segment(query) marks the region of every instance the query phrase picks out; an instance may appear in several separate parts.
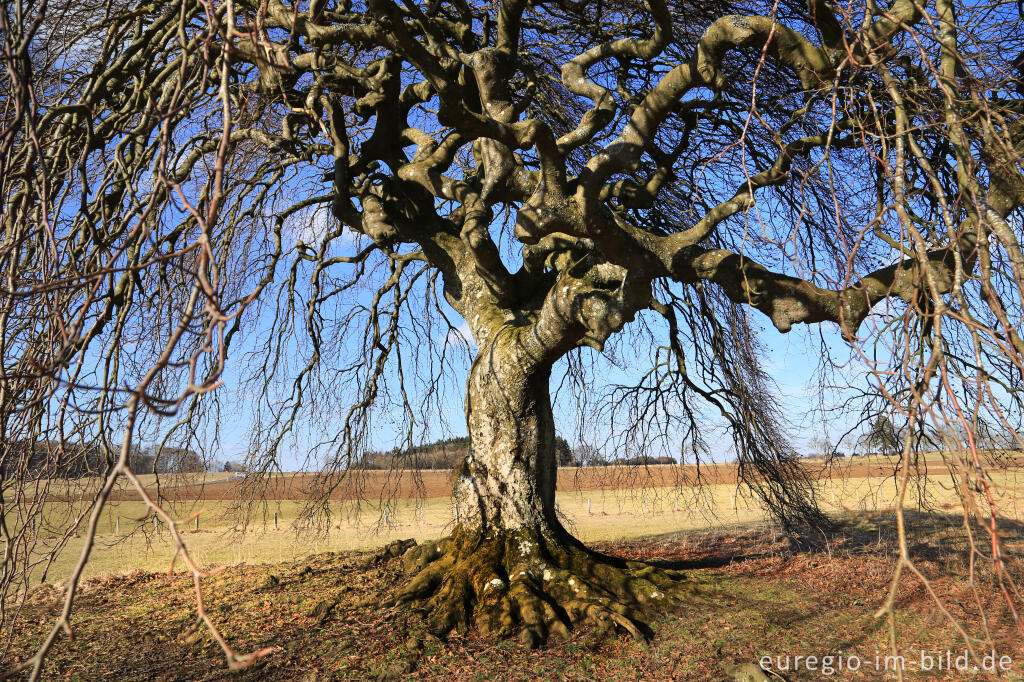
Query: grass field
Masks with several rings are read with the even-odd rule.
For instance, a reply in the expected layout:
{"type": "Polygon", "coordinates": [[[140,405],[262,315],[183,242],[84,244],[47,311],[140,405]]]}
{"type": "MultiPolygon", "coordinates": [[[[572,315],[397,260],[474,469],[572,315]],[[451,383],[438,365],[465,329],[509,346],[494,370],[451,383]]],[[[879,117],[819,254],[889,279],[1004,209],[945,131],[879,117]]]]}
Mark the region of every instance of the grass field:
{"type": "MultiPolygon", "coordinates": [[[[242,653],[273,646],[275,652],[240,674],[227,671],[220,649],[195,622],[191,584],[186,576],[139,572],[87,581],[77,602],[74,641],[61,640],[47,661],[46,679],[269,680],[363,680],[384,679],[505,680],[729,680],[740,666],[755,664],[766,656],[785,669],[786,680],[849,679],[896,679],[897,659],[886,661],[890,637],[886,621],[872,616],[887,592],[896,550],[890,515],[866,514],[847,518],[843,526],[816,546],[799,547],[767,532],[749,531],[667,533],[636,540],[596,543],[600,550],[632,558],[673,561],[688,571],[680,600],[651,622],[655,634],[649,644],[580,628],[569,639],[532,651],[513,640],[494,642],[467,633],[440,641],[421,630],[405,611],[380,607],[380,598],[403,579],[399,560],[384,562],[367,552],[320,553],[270,564],[234,566],[204,580],[208,612],[234,647],[242,653]],[[792,670],[796,656],[817,656],[817,671],[792,670]],[[836,660],[858,660],[859,670],[835,673],[836,660]],[[822,676],[821,660],[830,655],[833,674],[822,676]]],[[[973,605],[980,602],[986,610],[988,639],[978,647],[1007,663],[1000,679],[1023,680],[1024,647],[983,564],[975,569],[976,593],[968,582],[958,517],[909,513],[914,538],[931,548],[918,562],[947,607],[973,634],[984,632],[973,605]]],[[[907,574],[897,590],[896,642],[905,680],[984,679],[980,672],[936,672],[934,660],[947,650],[959,657],[963,642],[916,579],[907,574]],[[922,670],[922,655],[932,659],[932,670],[922,670]]],[[[8,660],[23,660],[44,634],[55,613],[60,591],[46,585],[32,592],[25,611],[26,628],[17,633],[8,660]]],[[[1009,545],[1017,553],[1023,548],[1020,524],[1003,524],[1009,545]]]]}
{"type": "MultiPolygon", "coordinates": [[[[736,463],[707,463],[699,465],[560,467],[557,482],[559,492],[595,490],[692,487],[698,480],[705,485],[734,484],[738,481],[736,463]]],[[[451,470],[366,470],[349,472],[343,479],[335,481],[329,498],[339,501],[369,497],[423,498],[443,497],[451,493],[451,470]]],[[[243,474],[217,473],[187,474],[141,475],[139,479],[155,496],[158,482],[160,496],[169,501],[235,500],[252,479],[243,474]]],[[[898,460],[890,456],[873,455],[836,459],[829,462],[815,458],[800,460],[807,474],[813,480],[872,478],[892,476],[898,460]]],[[[102,479],[95,477],[77,479],[44,481],[24,492],[30,498],[44,497],[50,500],[73,500],[90,499],[102,484],[102,479]]],[[[308,499],[317,485],[318,475],[309,473],[275,473],[261,480],[267,498],[293,500],[308,499]]],[[[982,453],[985,466],[990,471],[1024,471],[1024,453],[1008,451],[987,451],[982,453]]],[[[944,458],[935,452],[917,455],[915,471],[940,476],[945,470],[944,458]]],[[[138,493],[122,478],[114,487],[111,497],[114,501],[138,500],[138,493]]]]}
{"type": "MultiPolygon", "coordinates": [[[[494,642],[457,634],[442,642],[417,629],[407,612],[379,607],[384,595],[404,580],[398,561],[382,562],[373,550],[395,539],[432,540],[448,533],[454,520],[450,497],[402,495],[441,489],[447,472],[433,472],[416,486],[391,488],[392,504],[358,500],[343,494],[329,503],[330,525],[317,532],[297,530],[304,499],[271,499],[240,523],[225,493],[239,482],[221,477],[182,477],[163,490],[175,515],[192,554],[203,568],[216,570],[202,582],[210,615],[239,652],[274,647],[276,652],[248,671],[229,674],[218,647],[196,623],[191,582],[178,561],[176,575],[167,572],[174,551],[166,527],[127,491],[103,510],[97,541],[74,614],[75,641],[61,641],[48,660],[48,679],[133,679],[354,680],[408,678],[461,680],[733,679],[733,671],[767,656],[856,656],[864,669],[835,675],[836,679],[895,679],[895,670],[881,669],[874,656],[890,651],[888,623],[872,616],[884,599],[897,555],[891,509],[897,492],[894,477],[871,475],[887,463],[865,460],[818,479],[815,490],[822,507],[843,523],[837,532],[795,545],[765,525],[766,515],[748,490],[729,481],[698,488],[657,484],[678,480],[677,473],[652,467],[629,479],[615,470],[561,472],[557,503],[566,527],[591,546],[626,557],[674,562],[688,572],[683,599],[651,622],[655,635],[651,645],[580,629],[570,639],[533,652],[511,641],[494,642]]],[[[1003,679],[1024,680],[1024,646],[984,560],[969,571],[955,488],[934,471],[923,489],[930,510],[951,509],[949,515],[918,511],[921,491],[916,485],[905,499],[911,544],[942,603],[971,633],[989,632],[983,646],[1013,660],[1003,679]],[[987,616],[983,625],[978,616],[979,603],[987,616]]],[[[921,671],[920,657],[962,650],[962,640],[919,581],[907,574],[897,590],[897,650],[911,663],[903,669],[906,679],[980,679],[979,673],[921,671]]],[[[61,596],[60,586],[80,553],[82,538],[72,539],[44,574],[37,568],[26,608],[3,665],[28,657],[54,619],[61,596]]],[[[1007,468],[993,473],[1001,525],[1010,551],[1024,551],[1019,469],[1007,468]]],[[[46,513],[54,528],[88,510],[68,493],[63,501],[46,502],[46,513]]],[[[281,476],[277,492],[301,493],[304,478],[281,476]]],[[[822,679],[821,670],[786,672],[788,680],[822,679]]],[[[62,492],[89,490],[95,481],[77,481],[62,492]]],[[[729,479],[728,467],[710,472],[707,480],[729,479]]],[[[42,546],[49,540],[45,524],[36,535],[42,546]]]]}
{"type": "MultiPolygon", "coordinates": [[[[447,533],[454,520],[450,497],[396,499],[388,506],[374,501],[338,500],[329,506],[332,515],[329,527],[302,531],[295,529],[305,502],[298,500],[269,500],[242,525],[226,500],[187,500],[168,503],[168,509],[184,520],[198,514],[198,520],[180,524],[192,556],[204,567],[288,561],[311,553],[370,549],[400,538],[435,539],[447,533]]],[[[700,488],[658,487],[561,490],[556,499],[566,526],[584,542],[609,541],[646,535],[748,526],[765,520],[765,513],[746,488],[721,483],[700,488]]],[[[167,528],[161,521],[154,527],[152,513],[139,501],[114,501],[105,508],[99,528],[99,536],[85,573],[89,576],[127,573],[138,569],[150,571],[167,570],[174,550],[167,528]]],[[[896,494],[896,483],[891,476],[820,480],[816,486],[820,505],[832,514],[863,513],[892,507],[896,494]]],[[[1019,496],[1013,491],[1021,488],[1023,472],[1001,471],[992,476],[1005,495],[997,501],[1003,518],[1022,521],[1019,496]]],[[[72,539],[44,575],[42,566],[35,571],[34,580],[59,581],[67,577],[81,550],[81,539],[72,539]]],[[[937,478],[924,489],[930,508],[959,507],[959,500],[951,486],[937,478]]],[[[85,503],[48,503],[48,511],[55,527],[86,511],[85,503]]],[[[906,508],[915,509],[920,504],[917,487],[908,493],[906,508]]],[[[39,533],[41,547],[47,547],[46,533],[39,533]]]]}

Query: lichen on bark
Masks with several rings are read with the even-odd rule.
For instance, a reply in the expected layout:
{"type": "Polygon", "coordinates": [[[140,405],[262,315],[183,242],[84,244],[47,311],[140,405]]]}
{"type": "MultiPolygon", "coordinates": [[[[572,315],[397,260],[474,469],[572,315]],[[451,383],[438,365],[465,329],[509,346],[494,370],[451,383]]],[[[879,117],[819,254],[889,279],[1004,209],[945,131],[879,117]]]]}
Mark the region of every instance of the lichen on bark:
{"type": "Polygon", "coordinates": [[[471,446],[454,485],[458,523],[449,538],[411,548],[402,558],[411,579],[391,596],[391,603],[408,605],[422,613],[435,634],[473,629],[486,636],[508,637],[517,634],[526,645],[536,646],[550,639],[567,639],[572,629],[584,624],[616,629],[644,639],[651,634],[647,621],[652,611],[669,605],[689,586],[681,572],[609,557],[587,549],[562,527],[555,504],[556,476],[555,432],[549,392],[550,357],[527,354],[515,329],[506,326],[491,336],[474,360],[467,387],[466,414],[471,446]]]}
{"type": "Polygon", "coordinates": [[[390,598],[389,603],[410,606],[423,614],[429,628],[437,635],[474,630],[485,636],[508,637],[516,634],[527,646],[537,646],[551,639],[566,640],[574,628],[583,625],[620,630],[638,638],[648,638],[652,631],[646,622],[652,613],[677,601],[691,586],[680,571],[604,556],[583,547],[560,528],[525,526],[514,529],[493,528],[485,533],[480,525],[469,522],[460,524],[449,538],[409,549],[401,560],[412,578],[390,598]]]}

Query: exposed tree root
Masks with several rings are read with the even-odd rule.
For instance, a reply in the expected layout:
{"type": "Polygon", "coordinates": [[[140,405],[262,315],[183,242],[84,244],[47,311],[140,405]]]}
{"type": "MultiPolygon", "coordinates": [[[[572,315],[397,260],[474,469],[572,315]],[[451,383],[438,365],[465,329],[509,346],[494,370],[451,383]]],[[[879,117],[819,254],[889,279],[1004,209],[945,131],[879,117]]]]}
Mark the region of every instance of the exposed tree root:
{"type": "Polygon", "coordinates": [[[443,541],[413,547],[403,554],[404,567],[414,574],[411,580],[388,600],[391,605],[410,604],[422,612],[432,633],[442,636],[454,630],[465,632],[472,628],[486,636],[505,638],[518,632],[521,642],[535,647],[550,639],[567,639],[572,628],[584,624],[617,629],[646,640],[652,632],[645,622],[649,613],[672,603],[684,588],[683,573],[639,562],[618,560],[593,553],[573,542],[534,529],[495,533],[484,537],[462,529],[443,541]]]}

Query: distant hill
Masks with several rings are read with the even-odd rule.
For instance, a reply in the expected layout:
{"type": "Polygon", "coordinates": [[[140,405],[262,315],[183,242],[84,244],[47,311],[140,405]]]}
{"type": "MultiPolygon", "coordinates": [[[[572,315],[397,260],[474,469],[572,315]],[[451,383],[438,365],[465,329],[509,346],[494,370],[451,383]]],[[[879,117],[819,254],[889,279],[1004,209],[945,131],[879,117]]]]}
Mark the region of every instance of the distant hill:
{"type": "MultiPolygon", "coordinates": [[[[453,469],[460,465],[466,454],[469,447],[469,437],[446,438],[405,450],[394,449],[387,452],[372,451],[365,454],[353,468],[359,470],[416,469],[453,469]]],[[[585,448],[580,451],[574,450],[564,438],[556,435],[556,447],[559,467],[576,466],[650,465],[667,464],[678,464],[677,460],[670,457],[636,457],[620,459],[608,458],[590,448],[585,448]]]]}
{"type": "MultiPolygon", "coordinates": [[[[102,475],[111,464],[99,446],[77,442],[41,441],[20,440],[12,443],[5,443],[0,451],[0,471],[4,479],[20,478],[24,479],[43,478],[74,478],[102,475]]],[[[130,466],[136,474],[171,473],[199,473],[207,470],[203,460],[195,451],[186,448],[149,446],[135,450],[130,456],[130,466]]]]}
{"type": "Polygon", "coordinates": [[[373,451],[365,453],[352,468],[359,470],[405,469],[452,469],[459,465],[465,457],[469,444],[469,437],[457,437],[455,438],[441,439],[406,450],[395,449],[385,452],[373,451]]]}

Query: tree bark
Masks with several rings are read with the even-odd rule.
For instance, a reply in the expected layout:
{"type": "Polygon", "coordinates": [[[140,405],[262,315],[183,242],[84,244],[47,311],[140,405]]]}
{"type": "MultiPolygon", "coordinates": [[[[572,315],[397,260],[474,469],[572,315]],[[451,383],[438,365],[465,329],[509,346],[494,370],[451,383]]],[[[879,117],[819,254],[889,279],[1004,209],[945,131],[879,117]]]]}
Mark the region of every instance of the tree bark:
{"type": "Polygon", "coordinates": [[[510,334],[506,341],[489,339],[473,362],[467,389],[466,411],[471,447],[454,487],[459,518],[452,536],[441,541],[412,547],[403,556],[403,564],[414,576],[395,596],[390,603],[420,604],[432,630],[439,634],[473,628],[485,635],[504,637],[519,631],[521,641],[534,647],[550,638],[565,639],[573,627],[586,623],[608,629],[618,628],[636,637],[649,637],[644,615],[650,608],[663,606],[679,595],[684,584],[680,572],[605,556],[588,550],[560,526],[555,507],[556,460],[555,433],[549,392],[550,360],[535,361],[510,334]]]}
{"type": "Polygon", "coordinates": [[[535,364],[524,358],[514,342],[495,340],[480,352],[473,363],[467,387],[466,414],[471,447],[456,483],[455,497],[461,523],[478,523],[483,533],[531,528],[551,531],[559,528],[555,510],[555,490],[557,467],[555,448],[555,431],[549,392],[550,364],[535,364]]]}

